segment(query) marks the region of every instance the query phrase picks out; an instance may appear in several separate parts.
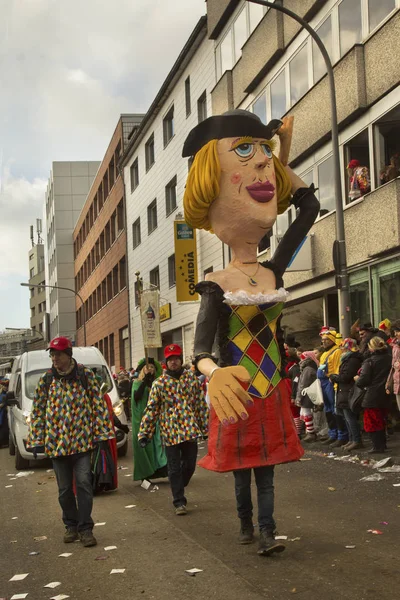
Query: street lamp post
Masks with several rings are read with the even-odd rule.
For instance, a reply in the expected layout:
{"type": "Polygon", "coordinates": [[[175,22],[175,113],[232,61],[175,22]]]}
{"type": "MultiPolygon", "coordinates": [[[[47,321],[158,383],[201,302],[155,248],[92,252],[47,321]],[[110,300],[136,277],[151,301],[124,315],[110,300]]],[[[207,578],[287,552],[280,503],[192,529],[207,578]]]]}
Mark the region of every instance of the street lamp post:
{"type": "Polygon", "coordinates": [[[338,292],[340,323],[340,330],[345,336],[349,335],[350,329],[350,317],[349,313],[350,307],[349,282],[347,266],[344,220],[343,204],[340,169],[337,110],[334,75],[332,64],[328,53],[322,41],[316,32],[305,20],[289,9],[278,4],[263,0],[247,0],[247,1],[277,10],[287,15],[295,20],[303,26],[315,41],[324,59],[327,70],[330,94],[332,135],[332,145],[334,180],[335,188],[336,222],[336,238],[333,249],[334,257],[334,263],[336,274],[336,285],[338,292]]]}
{"type": "Polygon", "coordinates": [[[84,346],[86,346],[86,319],[85,306],[82,298],[79,293],[71,288],[46,284],[38,284],[20,283],[20,285],[24,287],[35,288],[48,288],[59,289],[69,291],[75,294],[80,300],[82,305],[83,317],[84,340],[84,346]]]}

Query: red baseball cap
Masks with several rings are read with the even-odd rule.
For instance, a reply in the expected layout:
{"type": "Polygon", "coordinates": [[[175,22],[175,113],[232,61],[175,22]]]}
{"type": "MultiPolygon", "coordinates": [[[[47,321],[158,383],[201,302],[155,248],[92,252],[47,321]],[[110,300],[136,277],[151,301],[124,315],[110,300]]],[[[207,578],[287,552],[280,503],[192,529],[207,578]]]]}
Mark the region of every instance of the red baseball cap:
{"type": "Polygon", "coordinates": [[[64,351],[68,349],[72,349],[72,344],[71,340],[66,337],[57,337],[52,340],[51,341],[48,348],[46,349],[48,350],[52,349],[60,351],[64,351]]]}
{"type": "Polygon", "coordinates": [[[166,360],[172,356],[178,356],[178,357],[182,356],[182,350],[180,346],[176,344],[173,344],[166,346],[164,350],[164,355],[166,360]]]}

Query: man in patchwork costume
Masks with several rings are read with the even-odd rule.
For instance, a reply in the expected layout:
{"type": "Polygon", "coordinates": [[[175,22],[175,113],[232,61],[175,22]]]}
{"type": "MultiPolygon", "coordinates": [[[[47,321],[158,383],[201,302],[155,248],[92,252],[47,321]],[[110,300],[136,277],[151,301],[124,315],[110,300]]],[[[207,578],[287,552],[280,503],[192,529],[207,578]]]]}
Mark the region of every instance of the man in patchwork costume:
{"type": "Polygon", "coordinates": [[[156,423],[159,422],[160,435],[167,455],[168,474],[172,491],[175,513],[180,516],[187,513],[187,500],[184,494],[184,489],[188,484],[195,470],[198,449],[197,444],[197,438],[207,435],[208,427],[208,408],[200,382],[193,372],[183,368],[183,361],[182,350],[178,344],[171,344],[165,348],[164,352],[166,367],[166,372],[153,382],[146,408],[143,415],[138,436],[139,443],[143,448],[149,443],[156,430],[156,423]]]}
{"type": "Polygon", "coordinates": [[[34,397],[27,443],[27,448],[32,450],[36,459],[38,453],[44,453],[52,460],[59,491],[59,502],[63,512],[63,519],[66,529],[63,542],[69,543],[79,539],[85,547],[94,546],[97,542],[92,533],[93,521],[91,516],[93,499],[91,464],[91,451],[98,443],[102,444],[115,437],[106,403],[101,394],[93,371],[77,363],[72,357],[72,343],[67,337],[57,337],[52,340],[48,348],[54,366],[40,378],[34,397]],[[76,483],[77,503],[73,489],[73,479],[76,483]]]}

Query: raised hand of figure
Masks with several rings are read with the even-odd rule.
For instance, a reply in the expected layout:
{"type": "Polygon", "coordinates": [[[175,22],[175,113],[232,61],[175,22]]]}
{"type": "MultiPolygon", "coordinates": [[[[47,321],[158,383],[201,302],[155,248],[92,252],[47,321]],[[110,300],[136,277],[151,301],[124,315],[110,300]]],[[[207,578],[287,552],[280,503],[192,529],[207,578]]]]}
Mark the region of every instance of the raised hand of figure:
{"type": "Polygon", "coordinates": [[[294,117],[290,116],[291,117],[284,117],[282,120],[283,124],[277,132],[280,141],[279,158],[283,165],[286,166],[288,163],[291,145],[294,117]]]}
{"type": "Polygon", "coordinates": [[[249,382],[251,378],[247,370],[242,366],[234,366],[230,367],[219,368],[214,371],[208,386],[208,393],[210,400],[219,420],[225,425],[237,422],[238,419],[248,419],[248,414],[245,405],[252,405],[253,401],[248,393],[244,390],[238,381],[249,382]]]}

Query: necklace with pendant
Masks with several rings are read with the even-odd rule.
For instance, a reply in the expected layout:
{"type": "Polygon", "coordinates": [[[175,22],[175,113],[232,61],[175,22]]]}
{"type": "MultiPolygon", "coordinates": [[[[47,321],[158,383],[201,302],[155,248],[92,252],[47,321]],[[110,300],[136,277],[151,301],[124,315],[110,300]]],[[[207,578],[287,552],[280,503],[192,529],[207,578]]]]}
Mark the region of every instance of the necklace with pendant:
{"type": "Polygon", "coordinates": [[[249,275],[237,266],[234,265],[234,267],[245,275],[246,275],[248,279],[248,283],[252,286],[257,286],[258,284],[257,280],[255,278],[258,272],[260,265],[259,261],[255,272],[251,275],[249,275]]]}

